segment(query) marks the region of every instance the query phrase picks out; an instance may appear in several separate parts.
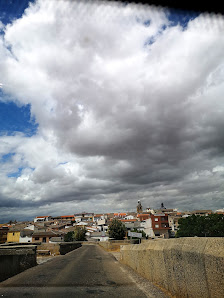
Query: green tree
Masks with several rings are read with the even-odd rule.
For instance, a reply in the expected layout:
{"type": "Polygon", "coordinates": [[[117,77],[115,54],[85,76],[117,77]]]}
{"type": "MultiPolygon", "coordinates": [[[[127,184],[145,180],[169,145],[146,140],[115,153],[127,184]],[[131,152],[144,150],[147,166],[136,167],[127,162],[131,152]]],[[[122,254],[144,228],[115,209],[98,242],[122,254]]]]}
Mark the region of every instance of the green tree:
{"type": "Polygon", "coordinates": [[[211,214],[207,216],[193,215],[186,218],[182,218],[178,220],[179,225],[178,230],[176,234],[176,237],[195,237],[193,236],[202,237],[224,237],[224,215],[222,214],[211,214]]]}
{"type": "Polygon", "coordinates": [[[74,232],[74,237],[75,241],[86,241],[86,232],[87,232],[86,228],[78,227],[77,226],[74,232]]]}
{"type": "Polygon", "coordinates": [[[119,220],[117,219],[113,219],[111,223],[108,228],[108,233],[110,238],[114,238],[116,240],[123,240],[126,234],[126,228],[124,224],[119,220]]]}
{"type": "Polygon", "coordinates": [[[66,242],[73,242],[74,240],[74,233],[75,232],[72,231],[68,232],[66,235],[65,233],[64,240],[66,242]]]}
{"type": "Polygon", "coordinates": [[[65,233],[64,240],[65,242],[82,241],[86,241],[86,234],[87,230],[84,228],[80,227],[76,227],[74,231],[71,231],[66,234],[65,233]]]}

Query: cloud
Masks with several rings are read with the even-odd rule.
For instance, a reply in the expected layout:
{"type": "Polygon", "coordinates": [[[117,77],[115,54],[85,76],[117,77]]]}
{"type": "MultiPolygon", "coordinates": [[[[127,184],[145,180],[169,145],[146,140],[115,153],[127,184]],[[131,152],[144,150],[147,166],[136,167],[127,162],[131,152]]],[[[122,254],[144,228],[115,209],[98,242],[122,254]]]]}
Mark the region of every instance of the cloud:
{"type": "Polygon", "coordinates": [[[16,153],[6,164],[1,163],[2,204],[28,206],[51,206],[50,213],[61,212],[55,205],[64,202],[76,210],[81,210],[85,206],[94,206],[95,210],[134,209],[137,199],[142,198],[144,205],[160,206],[161,200],[173,207],[186,208],[221,208],[219,197],[223,193],[221,171],[215,169],[223,168],[223,117],[224,41],[223,32],[224,22],[222,17],[216,16],[201,15],[189,21],[187,26],[173,25],[169,10],[135,5],[124,5],[112,3],[67,1],[36,1],[27,8],[22,17],[4,27],[4,37],[0,36],[1,88],[7,96],[20,104],[30,104],[32,114],[39,125],[37,134],[29,138],[21,134],[10,137],[1,136],[0,140],[3,144],[0,154],[16,153]],[[21,174],[17,177],[8,177],[9,173],[17,172],[22,167],[21,174]],[[200,173],[197,179],[188,180],[195,173],[200,173]],[[215,191],[219,192],[215,198],[210,194],[215,191]],[[206,176],[207,170],[211,175],[206,176]]]}

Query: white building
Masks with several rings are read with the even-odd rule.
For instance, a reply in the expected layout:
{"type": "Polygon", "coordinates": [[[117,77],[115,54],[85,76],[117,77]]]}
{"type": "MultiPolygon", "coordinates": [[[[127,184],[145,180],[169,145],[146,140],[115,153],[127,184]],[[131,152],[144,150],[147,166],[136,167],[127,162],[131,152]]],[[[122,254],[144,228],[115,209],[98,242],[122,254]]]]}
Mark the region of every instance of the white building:
{"type": "Polygon", "coordinates": [[[28,225],[28,226],[23,229],[33,230],[34,232],[34,225],[28,225]]]}
{"type": "Polygon", "coordinates": [[[106,235],[105,232],[92,232],[90,236],[90,239],[93,239],[99,241],[107,241],[109,240],[109,236],[106,235]]]}
{"type": "Polygon", "coordinates": [[[34,218],[34,223],[39,222],[49,221],[51,217],[52,216],[36,216],[38,217],[34,218]]]}
{"type": "Polygon", "coordinates": [[[148,237],[154,238],[155,236],[152,225],[152,221],[150,217],[149,219],[146,219],[145,222],[144,231],[148,237]]]}
{"type": "Polygon", "coordinates": [[[21,231],[20,234],[19,242],[22,243],[27,243],[32,242],[32,236],[34,231],[32,230],[25,229],[21,231]]]}

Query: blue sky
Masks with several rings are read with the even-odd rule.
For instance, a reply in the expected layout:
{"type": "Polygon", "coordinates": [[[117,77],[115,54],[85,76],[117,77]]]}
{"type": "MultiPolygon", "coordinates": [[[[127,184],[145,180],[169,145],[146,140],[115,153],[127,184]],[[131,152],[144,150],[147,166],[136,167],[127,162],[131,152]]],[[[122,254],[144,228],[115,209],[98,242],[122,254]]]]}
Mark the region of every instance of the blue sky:
{"type": "Polygon", "coordinates": [[[14,135],[19,132],[23,133],[27,136],[31,136],[35,134],[36,134],[38,126],[35,122],[35,121],[31,116],[30,109],[30,105],[20,106],[13,102],[9,102],[5,103],[0,101],[0,135],[14,135]]]}
{"type": "Polygon", "coordinates": [[[0,42],[0,219],[5,220],[13,218],[22,219],[48,214],[56,215],[86,211],[93,212],[134,211],[139,198],[144,207],[158,208],[162,201],[167,208],[192,209],[217,209],[222,207],[224,194],[223,181],[224,165],[223,148],[224,106],[223,102],[224,60],[224,22],[221,17],[215,20],[193,12],[151,8],[147,6],[142,8],[135,5],[114,5],[89,1],[68,1],[40,0],[24,13],[29,1],[0,1],[1,34],[0,42]]]}
{"type": "Polygon", "coordinates": [[[14,20],[21,17],[23,15],[24,11],[28,6],[29,2],[33,2],[35,1],[21,0],[2,0],[0,3],[0,19],[5,25],[12,22],[14,20]]]}
{"type": "MultiPolygon", "coordinates": [[[[26,106],[20,104],[19,106],[15,103],[17,99],[13,102],[13,101],[9,102],[5,102],[5,95],[0,88],[0,135],[13,135],[18,132],[22,132],[27,136],[31,136],[37,132],[37,125],[34,120],[31,116],[30,111],[30,105],[24,105],[26,106]]],[[[29,2],[33,2],[35,1],[21,0],[4,0],[0,2],[0,21],[5,25],[11,23],[15,20],[19,18],[23,15],[24,11],[28,6],[29,2]]]]}
{"type": "Polygon", "coordinates": [[[169,9],[169,13],[168,18],[171,23],[172,26],[180,25],[184,28],[186,28],[187,25],[190,20],[192,20],[200,15],[200,13],[198,12],[182,10],[173,9],[169,9]]]}

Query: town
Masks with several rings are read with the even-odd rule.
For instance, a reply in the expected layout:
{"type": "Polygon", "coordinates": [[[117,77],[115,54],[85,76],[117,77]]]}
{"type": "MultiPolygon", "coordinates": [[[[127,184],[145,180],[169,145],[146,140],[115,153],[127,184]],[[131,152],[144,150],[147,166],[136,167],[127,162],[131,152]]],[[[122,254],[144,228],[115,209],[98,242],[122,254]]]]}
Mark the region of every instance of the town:
{"type": "Polygon", "coordinates": [[[33,221],[17,222],[12,222],[0,224],[0,244],[7,243],[36,243],[40,242],[45,243],[57,243],[65,241],[65,237],[69,232],[73,232],[78,228],[85,228],[86,240],[91,241],[108,241],[109,239],[108,228],[113,219],[116,219],[123,223],[126,229],[126,239],[129,231],[133,231],[141,233],[143,232],[147,239],[166,238],[174,238],[178,230],[178,221],[182,218],[186,218],[193,215],[207,216],[214,213],[217,214],[224,214],[224,209],[220,209],[215,211],[209,210],[179,211],[176,209],[167,209],[162,202],[160,208],[156,209],[146,208],[144,211],[140,199],[137,205],[136,212],[105,213],[99,214],[85,212],[81,213],[77,213],[70,215],[63,215],[57,216],[43,215],[36,216],[33,221]]]}
{"type": "Polygon", "coordinates": [[[207,210],[180,211],[176,209],[166,208],[162,202],[159,209],[148,208],[144,209],[140,200],[138,200],[135,212],[119,212],[98,214],[85,212],[59,216],[41,215],[36,216],[32,221],[17,222],[11,221],[0,225],[0,296],[18,297],[17,285],[20,285],[21,297],[25,297],[31,284],[33,297],[45,297],[47,289],[48,297],[59,297],[64,296],[66,291],[66,297],[95,297],[101,295],[101,297],[169,297],[170,293],[176,297],[223,297],[222,279],[223,273],[224,210],[207,210]]]}

